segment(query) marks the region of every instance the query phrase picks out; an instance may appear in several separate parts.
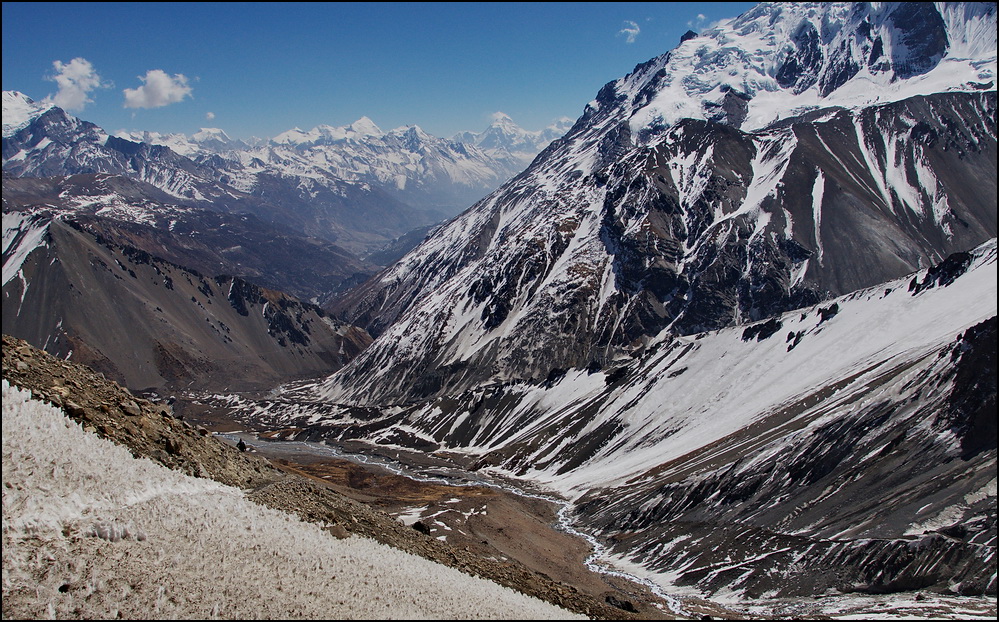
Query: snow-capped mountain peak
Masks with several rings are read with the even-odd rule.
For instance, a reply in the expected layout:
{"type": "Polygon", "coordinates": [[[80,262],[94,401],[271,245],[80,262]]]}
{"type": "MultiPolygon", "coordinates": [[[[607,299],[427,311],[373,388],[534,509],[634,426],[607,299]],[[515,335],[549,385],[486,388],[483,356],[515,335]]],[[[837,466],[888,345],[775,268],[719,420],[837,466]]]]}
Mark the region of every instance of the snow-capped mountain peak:
{"type": "Polygon", "coordinates": [[[541,131],[531,131],[525,130],[515,123],[510,116],[502,112],[495,112],[492,117],[492,123],[483,131],[479,133],[466,131],[453,136],[453,141],[467,145],[474,146],[495,158],[512,162],[521,168],[526,167],[537,154],[554,140],[562,136],[573,125],[569,118],[560,118],[541,131]]]}
{"type": "Polygon", "coordinates": [[[363,116],[349,125],[348,128],[352,133],[358,136],[382,136],[383,132],[371,119],[366,116],[363,116]]]}
{"type": "Polygon", "coordinates": [[[900,100],[917,95],[957,90],[970,91],[996,88],[996,11],[993,3],[762,3],[741,16],[681,43],[676,49],[636,68],[632,74],[613,83],[589,106],[596,111],[612,102],[628,101],[632,134],[651,133],[687,118],[722,121],[745,130],[759,129],[775,121],[813,108],[834,106],[857,107],[900,100]]]}
{"type": "Polygon", "coordinates": [[[304,131],[297,127],[291,129],[278,135],[271,139],[272,144],[303,146],[321,144],[327,144],[351,140],[356,141],[361,141],[371,138],[379,138],[385,134],[369,117],[363,116],[347,126],[320,125],[308,131],[304,131]]]}
{"type": "Polygon", "coordinates": [[[390,134],[401,138],[406,142],[407,148],[416,149],[423,144],[435,140],[435,137],[427,133],[419,125],[410,125],[394,129],[390,134]]]}
{"type": "Polygon", "coordinates": [[[498,111],[492,115],[492,122],[489,128],[500,128],[513,133],[527,133],[515,123],[511,117],[500,111],[498,111]]]}
{"type": "MultiPolygon", "coordinates": [[[[643,347],[643,340],[667,327],[683,335],[761,320],[780,312],[889,280],[995,236],[995,6],[770,3],[693,38],[603,87],[565,137],[535,160],[525,172],[439,230],[420,247],[343,303],[344,312],[383,336],[330,382],[330,394],[343,401],[394,398],[405,401],[462,390],[480,383],[544,377],[558,369],[604,365],[643,347]],[[973,59],[955,57],[958,49],[983,54],[973,59]],[[857,266],[857,252],[864,252],[864,268],[857,266]]],[[[494,125],[473,140],[484,151],[507,149],[509,120],[499,115],[494,125]]]]}
{"type": "Polygon", "coordinates": [[[309,134],[297,127],[291,129],[281,133],[271,139],[271,142],[278,144],[290,144],[292,145],[304,143],[309,141],[309,134]]]}
{"type": "Polygon", "coordinates": [[[199,131],[192,135],[191,139],[196,142],[203,143],[211,141],[217,141],[223,143],[228,143],[233,140],[221,129],[217,128],[201,128],[199,131]]]}
{"type": "Polygon", "coordinates": [[[3,123],[2,134],[4,138],[11,136],[25,127],[33,120],[55,106],[50,103],[37,103],[23,93],[16,91],[3,91],[2,110],[3,123]]]}

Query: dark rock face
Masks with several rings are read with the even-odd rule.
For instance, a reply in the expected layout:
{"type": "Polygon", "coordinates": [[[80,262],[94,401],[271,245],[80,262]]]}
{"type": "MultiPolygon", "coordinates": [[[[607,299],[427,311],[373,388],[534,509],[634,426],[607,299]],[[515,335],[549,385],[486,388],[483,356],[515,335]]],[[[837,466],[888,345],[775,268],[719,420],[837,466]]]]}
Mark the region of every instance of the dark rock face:
{"type": "Polygon", "coordinates": [[[938,286],[946,286],[950,284],[957,278],[966,272],[972,261],[972,256],[969,252],[951,254],[946,260],[930,268],[921,283],[915,279],[909,284],[909,291],[915,294],[927,289],[938,286]]]}
{"type": "Polygon", "coordinates": [[[818,81],[819,92],[824,97],[829,95],[845,84],[859,72],[860,67],[854,58],[848,45],[845,41],[840,47],[833,49],[830,55],[828,64],[818,81]]]}
{"type": "Polygon", "coordinates": [[[996,406],[997,380],[997,319],[993,317],[985,322],[969,329],[959,338],[951,356],[957,363],[954,381],[955,387],[948,401],[948,409],[939,416],[938,422],[952,430],[960,440],[962,460],[969,460],[983,452],[994,450],[997,445],[997,429],[996,406]]]}
{"type": "Polygon", "coordinates": [[[889,16],[890,23],[899,33],[897,40],[893,42],[892,63],[895,73],[901,77],[906,78],[923,73],[937,64],[945,54],[949,44],[944,22],[940,14],[932,4],[921,2],[902,2],[889,16]]]}
{"type": "Polygon", "coordinates": [[[742,337],[743,341],[748,341],[753,339],[761,341],[770,337],[777,333],[782,327],[782,323],[776,318],[772,318],[765,322],[747,327],[744,331],[742,337]]]}
{"type": "Polygon", "coordinates": [[[802,92],[815,84],[823,59],[823,55],[819,40],[819,35],[814,26],[809,22],[803,22],[792,38],[793,49],[787,51],[787,56],[777,70],[774,76],[780,86],[798,93],[802,92]]]}

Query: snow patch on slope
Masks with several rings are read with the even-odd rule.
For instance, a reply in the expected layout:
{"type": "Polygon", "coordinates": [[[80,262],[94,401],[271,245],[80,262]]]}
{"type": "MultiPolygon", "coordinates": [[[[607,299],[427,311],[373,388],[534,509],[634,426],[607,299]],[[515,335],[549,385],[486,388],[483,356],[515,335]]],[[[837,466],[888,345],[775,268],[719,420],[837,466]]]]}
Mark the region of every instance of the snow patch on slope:
{"type": "Polygon", "coordinates": [[[46,237],[48,226],[51,221],[48,217],[16,212],[5,212],[2,217],[3,233],[3,287],[21,273],[21,267],[29,255],[37,248],[47,246],[46,237]]]}

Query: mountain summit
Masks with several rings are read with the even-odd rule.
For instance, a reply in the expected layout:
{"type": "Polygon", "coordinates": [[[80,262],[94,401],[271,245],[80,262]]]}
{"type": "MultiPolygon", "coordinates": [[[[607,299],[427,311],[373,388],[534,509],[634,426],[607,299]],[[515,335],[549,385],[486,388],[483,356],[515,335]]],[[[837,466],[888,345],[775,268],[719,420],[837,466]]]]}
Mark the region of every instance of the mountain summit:
{"type": "Polygon", "coordinates": [[[49,109],[53,107],[51,104],[37,103],[22,93],[15,91],[4,91],[2,100],[3,112],[3,138],[11,136],[25,127],[35,118],[40,116],[49,109]]]}
{"type": "Polygon", "coordinates": [[[436,232],[434,236],[340,305],[345,316],[385,335],[327,385],[322,394],[336,400],[414,400],[492,382],[546,378],[553,370],[604,365],[638,350],[661,330],[690,334],[750,322],[899,277],[976,246],[996,235],[995,5],[777,3],[760,5],[742,16],[691,39],[602,88],[566,136],[550,145],[523,173],[436,232]]]}
{"type": "Polygon", "coordinates": [[[650,140],[657,130],[687,118],[719,121],[750,131],[811,109],[839,106],[855,108],[941,92],[995,90],[996,62],[995,3],[762,3],[741,16],[684,41],[672,51],[641,66],[627,78],[616,82],[592,105],[596,108],[609,98],[630,103],[629,127],[634,135],[650,140]]]}
{"type": "Polygon", "coordinates": [[[532,132],[522,129],[506,113],[498,112],[493,115],[493,122],[482,133],[462,132],[454,137],[455,141],[468,145],[473,145],[486,153],[491,157],[500,161],[508,162],[519,171],[528,166],[536,155],[551,142],[564,135],[572,126],[571,120],[567,118],[560,119],[544,129],[532,132]]]}

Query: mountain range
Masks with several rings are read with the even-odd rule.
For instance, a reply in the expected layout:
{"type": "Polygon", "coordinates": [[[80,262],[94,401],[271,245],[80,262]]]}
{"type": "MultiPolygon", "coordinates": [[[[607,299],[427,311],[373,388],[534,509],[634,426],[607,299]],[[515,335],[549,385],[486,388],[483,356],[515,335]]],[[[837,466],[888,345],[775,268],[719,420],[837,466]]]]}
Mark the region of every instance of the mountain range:
{"type": "MultiPolygon", "coordinates": [[[[139,336],[142,343],[182,343],[190,361],[214,360],[231,328],[253,319],[260,359],[273,341],[300,366],[260,375],[262,385],[280,375],[323,377],[258,401],[232,395],[217,399],[235,418],[258,429],[292,430],[298,440],[367,442],[371,451],[416,450],[450,458],[463,468],[537,484],[571,501],[575,519],[603,548],[603,558],[669,587],[712,598],[766,599],[922,590],[969,595],[996,594],[996,5],[992,3],[766,3],[697,35],[604,86],[567,131],[531,157],[553,134],[520,132],[504,117],[482,134],[435,140],[414,126],[384,133],[366,118],[345,127],[289,131],[268,142],[238,143],[207,129],[195,137],[116,136],[15,94],[4,94],[4,324],[66,354],[87,323],[68,310],[142,292],[115,334],[160,308],[174,314],[166,325],[207,326],[205,334],[139,336]],[[309,240],[317,255],[316,274],[289,273],[310,306],[224,275],[230,266],[207,231],[236,228],[249,248],[273,248],[262,228],[284,222],[289,240],[309,240]],[[455,211],[465,196],[510,178],[472,206],[387,255],[371,254],[402,234],[455,211]],[[340,267],[339,253],[379,257],[379,265],[340,267]],[[386,154],[420,154],[420,161],[382,158],[386,154]]],[[[198,376],[196,364],[186,361],[172,380],[159,370],[149,383],[162,387],[198,376]]],[[[266,278],[277,279],[295,262],[276,262],[266,278]]],[[[106,334],[85,339],[94,350],[114,341],[106,334]]]]}
{"type": "Polygon", "coordinates": [[[204,129],[190,137],[146,133],[113,135],[50,104],[35,102],[19,92],[3,93],[4,331],[91,365],[136,389],[158,391],[212,385],[234,389],[271,386],[292,378],[314,376],[337,368],[371,341],[365,331],[332,319],[317,307],[365,279],[423,239],[433,224],[465,201],[471,202],[499,184],[551,135],[521,131],[506,117],[482,134],[489,139],[489,156],[475,145],[476,134],[465,133],[466,143],[432,137],[415,126],[383,133],[367,118],[340,129],[324,125],[308,133],[293,129],[267,141],[233,141],[219,129],[204,129]],[[108,280],[93,266],[116,266],[133,278],[152,268],[149,282],[108,280]],[[249,305],[217,296],[216,287],[249,293],[249,305]],[[263,305],[266,322],[246,314],[253,305],[263,305]]]}
{"type": "Polygon", "coordinates": [[[4,92],[3,171],[15,177],[46,177],[101,173],[120,175],[149,184],[168,194],[174,201],[218,211],[254,214],[266,222],[287,224],[307,235],[333,242],[362,257],[405,234],[453,215],[515,174],[566,126],[557,124],[541,132],[525,132],[504,115],[482,133],[463,133],[460,141],[433,137],[414,125],[384,133],[367,117],[343,127],[320,126],[306,133],[296,128],[268,140],[233,141],[219,128],[205,128],[193,135],[123,132],[111,134],[48,103],[38,104],[20,92],[4,92]]]}

